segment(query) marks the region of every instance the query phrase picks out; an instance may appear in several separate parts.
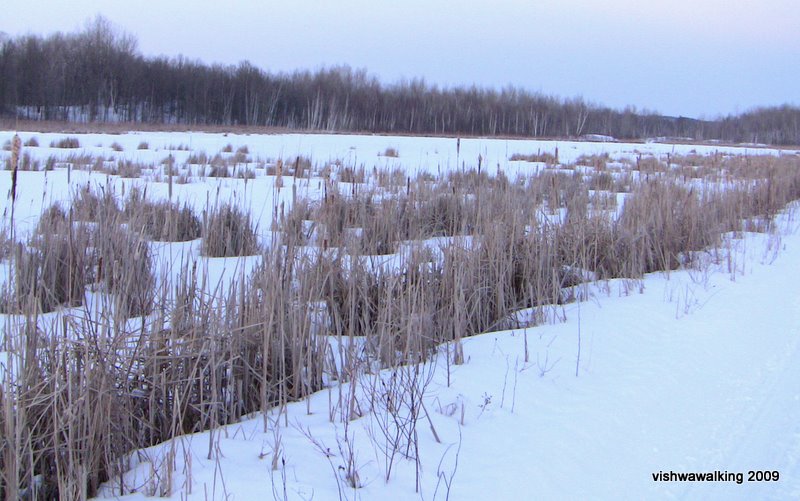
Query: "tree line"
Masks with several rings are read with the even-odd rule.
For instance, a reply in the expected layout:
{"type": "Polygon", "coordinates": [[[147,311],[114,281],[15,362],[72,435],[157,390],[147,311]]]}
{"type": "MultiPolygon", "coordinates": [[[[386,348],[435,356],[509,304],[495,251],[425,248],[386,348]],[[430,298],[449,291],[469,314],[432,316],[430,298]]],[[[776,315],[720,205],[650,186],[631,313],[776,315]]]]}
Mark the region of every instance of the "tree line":
{"type": "Polygon", "coordinates": [[[386,133],[581,137],[590,133],[624,139],[660,137],[780,144],[800,144],[800,108],[789,106],[763,108],[714,120],[670,117],[631,108],[617,110],[591,103],[580,98],[562,99],[509,86],[499,90],[474,86],[441,88],[419,78],[386,85],[366,72],[344,66],[291,73],[270,73],[245,61],[235,65],[208,64],[180,57],[145,57],[138,51],[135,37],[118,31],[105,18],[97,18],[80,33],[0,37],[0,112],[5,116],[41,120],[265,126],[332,131],[366,131],[386,133]]]}

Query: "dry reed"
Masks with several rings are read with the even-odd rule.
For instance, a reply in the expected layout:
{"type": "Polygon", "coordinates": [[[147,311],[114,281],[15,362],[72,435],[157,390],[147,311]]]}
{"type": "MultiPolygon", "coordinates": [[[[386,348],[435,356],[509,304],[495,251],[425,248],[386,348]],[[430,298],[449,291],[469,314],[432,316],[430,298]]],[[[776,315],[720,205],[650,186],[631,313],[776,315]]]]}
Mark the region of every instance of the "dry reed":
{"type": "MultiPolygon", "coordinates": [[[[3,298],[8,313],[5,349],[19,360],[17,372],[2,381],[0,423],[5,438],[0,448],[0,495],[13,499],[82,499],[95,494],[100,483],[110,481],[123,494],[136,486],[124,486],[125,460],[131,452],[189,432],[215,429],[249,414],[299,399],[335,380],[357,382],[360,374],[382,367],[391,368],[401,381],[392,391],[406,400],[420,393],[426,378],[401,369],[406,363],[424,360],[445,343],[448,364],[464,362],[459,343],[464,336],[515,326],[515,313],[524,308],[539,312],[533,322],[545,319],[544,309],[574,299],[574,288],[589,278],[637,278],[649,272],[693,265],[695,254],[720,243],[722,233],[756,228],[768,231],[770,220],[791,201],[800,198],[798,158],[732,158],[715,156],[640,160],[637,175],[613,171],[604,157],[582,159],[596,168],[593,174],[550,169],[544,174],[512,180],[476,170],[411,179],[392,172],[339,171],[339,182],[327,180],[322,200],[300,200],[275,219],[276,242],[262,250],[249,215],[229,204],[205,211],[201,225],[187,207],[147,200],[144,192],[133,192],[121,210],[111,189],[80,188],[67,211],[55,205],[44,214],[26,249],[13,252],[14,278],[3,298]],[[197,260],[184,263],[176,280],[169,272],[155,277],[147,239],[193,239],[200,234],[204,256],[241,256],[261,253],[261,264],[250,273],[238,272],[229,283],[212,283],[197,260]],[[615,197],[620,185],[630,189],[621,208],[597,202],[599,196],[615,197]],[[92,308],[87,304],[87,288],[100,293],[92,308]],[[696,183],[701,167],[716,181],[696,183]]],[[[331,413],[348,420],[364,412],[352,396],[342,393],[333,399],[331,413]]],[[[414,442],[412,426],[396,416],[391,455],[414,442]]],[[[308,172],[295,161],[294,174],[308,172]]],[[[286,167],[279,161],[276,175],[286,167]]]]}

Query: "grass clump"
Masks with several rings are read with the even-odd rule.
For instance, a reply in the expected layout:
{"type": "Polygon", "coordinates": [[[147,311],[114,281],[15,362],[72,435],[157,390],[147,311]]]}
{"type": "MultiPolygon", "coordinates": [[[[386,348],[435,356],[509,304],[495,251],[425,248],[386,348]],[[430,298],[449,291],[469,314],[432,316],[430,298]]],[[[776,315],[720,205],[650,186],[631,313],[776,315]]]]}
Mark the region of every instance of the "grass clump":
{"type": "Polygon", "coordinates": [[[60,203],[56,202],[43,211],[39,219],[36,229],[36,233],[40,234],[44,234],[55,231],[61,227],[66,226],[68,219],[68,215],[65,209],[61,205],[60,203]]]}
{"type": "Polygon", "coordinates": [[[209,161],[210,168],[206,177],[226,178],[231,176],[228,160],[221,155],[217,154],[209,161]]]}
{"type": "Polygon", "coordinates": [[[593,167],[597,171],[603,171],[607,168],[607,164],[610,160],[610,155],[607,153],[602,153],[604,154],[581,155],[575,160],[575,164],[581,166],[586,166],[593,167]]]}
{"type": "Polygon", "coordinates": [[[111,174],[117,175],[123,178],[135,179],[141,177],[142,173],[142,165],[130,160],[118,160],[115,167],[111,169],[111,174]]]}
{"type": "Polygon", "coordinates": [[[601,172],[593,172],[589,177],[589,189],[597,191],[606,191],[610,192],[614,191],[615,185],[615,179],[613,175],[606,171],[601,172]]]}
{"type": "Polygon", "coordinates": [[[231,177],[230,169],[228,168],[227,164],[219,164],[215,165],[212,165],[206,177],[219,178],[227,178],[231,177]]]}
{"type": "Polygon", "coordinates": [[[24,142],[24,146],[27,147],[38,147],[39,143],[36,137],[32,137],[30,138],[24,142]]]}
{"type": "Polygon", "coordinates": [[[516,161],[537,162],[544,163],[548,165],[553,165],[558,164],[558,158],[557,154],[553,154],[548,152],[542,152],[540,151],[534,154],[527,154],[515,153],[510,156],[509,161],[516,161]]]}
{"type": "Polygon", "coordinates": [[[0,228],[0,261],[6,260],[11,256],[14,249],[14,243],[11,237],[11,233],[8,227],[3,224],[0,228]]]}
{"type": "Polygon", "coordinates": [[[152,256],[148,243],[119,224],[107,223],[96,226],[95,253],[97,265],[97,281],[113,298],[113,313],[121,318],[137,317],[150,313],[154,303],[154,289],[155,279],[152,268],[152,256]]]}
{"type": "Polygon", "coordinates": [[[212,210],[204,215],[202,234],[203,243],[202,248],[203,255],[211,257],[222,257],[245,256],[257,254],[259,250],[258,239],[249,214],[230,204],[225,204],[212,210]]]}
{"type": "Polygon", "coordinates": [[[347,166],[339,169],[337,175],[338,181],[346,183],[355,183],[361,184],[365,182],[366,178],[366,173],[364,167],[355,168],[347,166]]]}
{"type": "Polygon", "coordinates": [[[123,212],[131,230],[135,233],[156,241],[187,241],[201,238],[201,222],[188,205],[181,206],[173,202],[148,200],[143,191],[134,188],[126,200],[123,212]]]}
{"type": "Polygon", "coordinates": [[[49,146],[53,148],[68,149],[73,149],[80,148],[80,142],[77,138],[71,137],[68,137],[57,140],[52,141],[49,146]]]}
{"type": "MultiPolygon", "coordinates": [[[[24,152],[18,160],[17,169],[20,171],[36,171],[40,170],[41,164],[39,160],[34,160],[28,152],[24,152]]],[[[12,157],[5,160],[5,170],[12,170],[14,169],[12,157]]]]}
{"type": "Polygon", "coordinates": [[[237,148],[235,153],[232,159],[234,163],[249,163],[253,160],[249,156],[249,148],[245,145],[244,145],[237,148]]]}
{"type": "Polygon", "coordinates": [[[101,217],[96,221],[89,222],[74,219],[75,207],[70,214],[58,204],[54,204],[44,211],[32,236],[25,246],[18,245],[14,254],[14,277],[12,286],[6,293],[3,302],[3,311],[23,313],[33,307],[39,312],[49,312],[60,306],[77,306],[83,303],[85,286],[93,282],[100,284],[106,292],[114,297],[114,311],[125,318],[149,313],[152,303],[152,289],[154,282],[150,251],[148,245],[122,226],[119,217],[101,217]]]}
{"type": "Polygon", "coordinates": [[[77,193],[73,196],[72,205],[72,212],[75,220],[97,222],[116,221],[121,211],[116,198],[112,190],[109,186],[97,188],[92,188],[88,183],[80,188],[77,193]]]}
{"type": "Polygon", "coordinates": [[[187,164],[196,165],[205,165],[209,163],[208,155],[204,152],[197,153],[191,153],[188,157],[186,161],[187,164]]]}
{"type": "Polygon", "coordinates": [[[247,168],[242,168],[244,169],[240,169],[236,170],[236,177],[240,179],[255,179],[256,175],[255,171],[251,169],[247,168]]]}
{"type": "Polygon", "coordinates": [[[310,175],[313,169],[313,164],[311,158],[306,156],[297,156],[293,162],[286,162],[286,173],[296,178],[306,177],[310,175]]]}
{"type": "Polygon", "coordinates": [[[250,163],[252,160],[247,154],[239,151],[237,151],[234,155],[232,159],[233,163],[238,164],[243,164],[250,163]]]}
{"type": "Polygon", "coordinates": [[[81,226],[74,229],[62,212],[55,209],[45,218],[41,219],[36,231],[25,246],[18,244],[14,254],[14,275],[10,289],[5,292],[1,309],[5,313],[23,313],[33,310],[40,313],[50,312],[61,306],[73,307],[83,304],[85,287],[90,281],[92,237],[88,228],[81,226]]]}

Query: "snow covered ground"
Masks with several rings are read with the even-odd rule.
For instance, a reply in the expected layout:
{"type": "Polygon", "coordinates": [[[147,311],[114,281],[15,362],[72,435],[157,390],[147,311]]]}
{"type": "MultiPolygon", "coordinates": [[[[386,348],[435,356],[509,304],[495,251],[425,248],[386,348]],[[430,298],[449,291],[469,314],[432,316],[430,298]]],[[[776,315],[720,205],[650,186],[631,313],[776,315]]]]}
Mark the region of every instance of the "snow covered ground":
{"type": "MultiPolygon", "coordinates": [[[[281,158],[288,166],[299,156],[309,158],[317,168],[333,162],[352,167],[400,169],[412,176],[421,171],[435,173],[477,166],[479,158],[484,169],[493,175],[499,168],[512,180],[517,173],[530,174],[545,167],[544,163],[509,160],[515,155],[557,154],[560,164],[573,163],[582,156],[609,154],[612,160],[633,160],[641,156],[654,156],[665,161],[667,155],[711,154],[767,155],[798,154],[792,150],[735,146],[646,143],[623,143],[477,138],[413,137],[374,135],[290,134],[238,135],[191,132],[133,132],[125,134],[74,134],[19,132],[23,144],[35,139],[40,146],[23,148],[23,152],[43,166],[50,157],[62,162],[78,156],[102,157],[108,162],[129,161],[141,165],[161,166],[169,157],[178,166],[185,164],[192,154],[206,153],[209,159],[229,145],[231,152],[222,155],[229,159],[238,148],[247,146],[250,162],[247,166],[270,164],[281,158]],[[66,137],[77,138],[81,147],[65,149],[50,146],[52,142],[66,137]],[[385,156],[387,149],[394,149],[397,156],[385,156]]],[[[288,183],[280,190],[274,190],[274,178],[257,172],[255,179],[219,178],[204,178],[200,181],[174,185],[174,200],[189,204],[198,211],[219,201],[229,201],[249,209],[262,231],[267,231],[273,208],[291,202],[293,189],[301,196],[317,196],[322,192],[319,182],[288,183]]],[[[56,201],[66,202],[78,188],[88,183],[103,187],[110,182],[118,195],[144,184],[146,179],[123,179],[98,172],[74,171],[67,183],[67,169],[57,169],[45,175],[41,172],[19,172],[19,190],[16,203],[16,223],[18,232],[29,232],[43,210],[56,201]]],[[[148,180],[148,195],[166,199],[168,192],[167,180],[163,174],[156,181],[148,180]]],[[[9,149],[0,151],[0,163],[10,157],[10,143],[15,131],[0,131],[0,143],[9,149]]],[[[7,219],[10,212],[10,197],[0,197],[0,209],[7,219]]],[[[10,188],[10,175],[0,178],[0,190],[6,194],[10,188]]]]}
{"type": "MultiPolygon", "coordinates": [[[[800,499],[800,281],[800,224],[788,213],[781,216],[778,233],[730,235],[725,250],[708,254],[708,264],[697,269],[652,274],[639,281],[615,280],[585,286],[585,301],[552,308],[555,324],[479,335],[463,341],[465,364],[448,366],[444,354],[428,363],[360,377],[357,381],[327,388],[305,401],[213,431],[180,438],[132,455],[128,472],[106,484],[100,496],[124,499],[142,499],[151,494],[176,499],[286,499],[297,500],[390,499],[800,499]],[[408,412],[411,395],[389,391],[407,377],[423,381],[422,412],[413,422],[408,412]],[[707,473],[725,481],[672,481],[672,474],[707,473]],[[356,419],[345,419],[350,412],[335,403],[347,400],[352,389],[356,419]],[[120,496],[119,481],[136,493],[120,496]]],[[[87,148],[105,152],[114,140],[124,146],[123,156],[156,163],[168,154],[158,148],[182,143],[213,154],[226,144],[247,145],[253,157],[288,158],[301,153],[320,161],[340,159],[347,163],[433,170],[457,167],[462,160],[473,166],[479,154],[488,167],[529,169],[531,164],[507,161],[512,153],[554,152],[555,142],[463,139],[457,152],[456,139],[310,135],[240,136],[147,133],[150,150],[135,150],[143,135],[78,135],[87,148]],[[399,158],[378,156],[389,146],[399,150],[399,158]]],[[[560,160],[570,162],[582,154],[610,152],[612,157],[725,150],[714,146],[559,142],[560,160]]],[[[224,179],[180,186],[181,195],[202,201],[223,185],[223,197],[239,194],[255,212],[290,197],[287,187],[275,198],[252,181],[224,179]]],[[[48,205],[31,178],[42,173],[19,173],[29,189],[22,221],[48,205]]],[[[67,197],[62,171],[50,172],[52,191],[67,197]]],[[[51,135],[26,133],[46,145],[51,135]]],[[[37,155],[64,153],[44,147],[37,155]]],[[[757,149],[756,154],[778,154],[777,150],[757,149]]],[[[155,183],[157,193],[165,194],[165,183],[155,183]]],[[[13,133],[0,133],[1,143],[13,133]]]]}

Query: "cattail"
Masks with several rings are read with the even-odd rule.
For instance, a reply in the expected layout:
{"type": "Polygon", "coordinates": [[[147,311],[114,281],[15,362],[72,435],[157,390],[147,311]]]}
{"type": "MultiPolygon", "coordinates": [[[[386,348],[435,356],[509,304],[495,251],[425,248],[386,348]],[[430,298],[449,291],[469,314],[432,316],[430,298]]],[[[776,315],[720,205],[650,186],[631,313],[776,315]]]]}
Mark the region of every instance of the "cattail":
{"type": "Polygon", "coordinates": [[[16,198],[17,178],[18,167],[21,148],[21,140],[17,133],[14,135],[12,143],[11,168],[12,173],[11,178],[12,183],[11,190],[12,205],[16,198]]]}
{"type": "Polygon", "coordinates": [[[174,159],[172,155],[170,154],[167,160],[168,182],[168,198],[171,202],[173,191],[173,173],[174,159]]]}
{"type": "Polygon", "coordinates": [[[282,178],[283,163],[280,159],[277,161],[276,170],[276,177],[275,184],[276,188],[280,189],[283,185],[282,178]]]}

